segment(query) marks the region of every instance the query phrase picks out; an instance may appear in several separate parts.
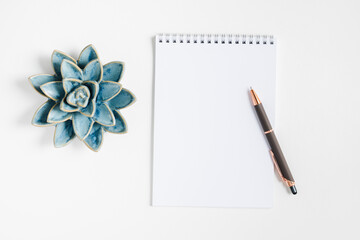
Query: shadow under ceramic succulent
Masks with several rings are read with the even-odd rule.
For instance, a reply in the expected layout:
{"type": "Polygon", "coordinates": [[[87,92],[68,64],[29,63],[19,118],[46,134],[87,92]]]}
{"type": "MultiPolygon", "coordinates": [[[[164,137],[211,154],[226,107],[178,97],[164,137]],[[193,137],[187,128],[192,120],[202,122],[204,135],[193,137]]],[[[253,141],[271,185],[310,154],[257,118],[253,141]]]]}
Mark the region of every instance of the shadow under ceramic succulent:
{"type": "Polygon", "coordinates": [[[72,139],[76,136],[86,144],[91,150],[98,151],[103,141],[103,131],[114,133],[124,133],[128,130],[126,123],[119,111],[133,103],[135,99],[134,95],[128,90],[123,88],[119,82],[122,76],[124,65],[122,62],[114,61],[102,66],[98,58],[98,54],[93,46],[89,45],[83,49],[77,61],[70,56],[59,51],[55,50],[52,55],[52,63],[55,74],[40,74],[29,77],[30,82],[37,91],[48,99],[36,112],[31,123],[36,126],[55,126],[54,143],[55,147],[60,147],[64,146],[72,139]]]}

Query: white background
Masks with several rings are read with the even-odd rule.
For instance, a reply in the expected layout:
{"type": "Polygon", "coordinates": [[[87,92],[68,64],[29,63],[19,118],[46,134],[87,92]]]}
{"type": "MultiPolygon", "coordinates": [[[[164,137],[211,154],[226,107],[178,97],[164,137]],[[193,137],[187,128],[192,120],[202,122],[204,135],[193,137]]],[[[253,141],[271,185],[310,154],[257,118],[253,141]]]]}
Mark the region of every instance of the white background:
{"type": "Polygon", "coordinates": [[[0,102],[1,106],[0,131],[0,240],[22,239],[26,240],[59,239],[75,240],[118,239],[207,239],[359,239],[358,218],[360,211],[360,98],[359,94],[360,86],[360,1],[267,1],[184,0],[178,1],[2,1],[0,5],[0,79],[1,83],[0,102]],[[291,196],[275,176],[274,208],[268,210],[258,209],[186,208],[155,208],[150,206],[151,192],[151,175],[153,63],[153,35],[164,32],[177,33],[235,33],[274,34],[277,38],[277,134],[297,182],[299,195],[291,196]],[[115,60],[126,61],[126,70],[121,83],[136,94],[138,101],[122,112],[128,123],[129,131],[126,135],[106,135],[101,151],[95,154],[77,140],[64,148],[55,149],[52,144],[53,127],[39,128],[30,124],[34,111],[46,100],[33,90],[26,77],[39,73],[51,73],[50,55],[55,48],[77,57],[82,48],[90,43],[95,44],[103,63],[115,60]]]}

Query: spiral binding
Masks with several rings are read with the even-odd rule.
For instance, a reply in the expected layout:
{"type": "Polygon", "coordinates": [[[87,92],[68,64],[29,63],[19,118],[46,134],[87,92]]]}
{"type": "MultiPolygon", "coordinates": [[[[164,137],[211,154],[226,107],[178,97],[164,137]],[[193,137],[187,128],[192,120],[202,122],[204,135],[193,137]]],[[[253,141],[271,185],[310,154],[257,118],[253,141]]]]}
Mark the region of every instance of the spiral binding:
{"type": "Polygon", "coordinates": [[[156,40],[159,43],[178,43],[207,44],[220,44],[249,45],[264,45],[268,44],[273,45],[275,42],[273,35],[246,35],[234,34],[236,35],[228,34],[158,34],[156,40]]]}

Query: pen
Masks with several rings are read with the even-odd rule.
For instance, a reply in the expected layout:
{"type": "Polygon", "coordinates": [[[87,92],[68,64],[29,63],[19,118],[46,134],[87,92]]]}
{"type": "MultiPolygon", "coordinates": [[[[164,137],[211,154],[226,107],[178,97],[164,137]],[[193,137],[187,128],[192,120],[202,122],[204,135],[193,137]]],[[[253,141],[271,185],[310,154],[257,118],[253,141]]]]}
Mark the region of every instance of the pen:
{"type": "Polygon", "coordinates": [[[262,104],[259,98],[253,89],[250,86],[250,93],[251,97],[256,113],[261,124],[265,135],[269,144],[271,149],[270,152],[272,159],[276,169],[284,183],[288,186],[293,194],[297,194],[297,190],[295,186],[295,182],[286,161],[279,144],[276,137],[269,120],[266,114],[262,104]]]}

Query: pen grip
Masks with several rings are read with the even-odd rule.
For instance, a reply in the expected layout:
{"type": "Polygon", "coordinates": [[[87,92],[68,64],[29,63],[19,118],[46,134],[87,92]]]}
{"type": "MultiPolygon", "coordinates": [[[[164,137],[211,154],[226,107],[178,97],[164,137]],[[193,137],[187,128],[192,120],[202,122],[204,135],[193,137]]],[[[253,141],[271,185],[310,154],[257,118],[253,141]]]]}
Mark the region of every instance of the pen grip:
{"type": "Polygon", "coordinates": [[[286,179],[294,182],[294,180],[286,161],[281,149],[271,125],[262,104],[261,103],[259,104],[254,106],[258,117],[260,122],[263,129],[269,145],[275,157],[275,161],[276,161],[278,165],[282,175],[286,179]]]}

